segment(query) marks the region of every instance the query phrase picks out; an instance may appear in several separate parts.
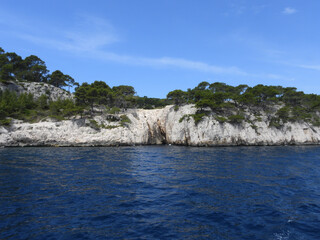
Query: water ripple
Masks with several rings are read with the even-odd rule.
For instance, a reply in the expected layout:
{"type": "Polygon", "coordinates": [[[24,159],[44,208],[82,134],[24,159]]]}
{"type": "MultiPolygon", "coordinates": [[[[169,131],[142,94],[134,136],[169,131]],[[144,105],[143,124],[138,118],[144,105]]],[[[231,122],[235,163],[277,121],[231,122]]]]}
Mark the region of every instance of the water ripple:
{"type": "Polygon", "coordinates": [[[320,239],[320,147],[314,146],[296,147],[243,147],[199,148],[164,146],[92,148],[20,148],[0,149],[0,239],[320,239]]]}

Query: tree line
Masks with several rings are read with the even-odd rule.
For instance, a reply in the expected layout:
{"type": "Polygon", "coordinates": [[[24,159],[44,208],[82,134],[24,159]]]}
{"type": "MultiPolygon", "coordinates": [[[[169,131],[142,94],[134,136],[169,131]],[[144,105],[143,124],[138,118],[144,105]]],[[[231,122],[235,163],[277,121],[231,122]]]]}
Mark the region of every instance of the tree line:
{"type": "Polygon", "coordinates": [[[35,55],[31,55],[23,59],[23,58],[14,52],[5,52],[0,46],[0,81],[5,83],[11,80],[48,83],[60,88],[65,87],[71,87],[79,85],[70,75],[64,74],[59,70],[50,73],[46,66],[45,62],[35,55]]]}
{"type": "Polygon", "coordinates": [[[275,105],[281,106],[269,121],[275,126],[280,126],[289,121],[306,121],[316,125],[320,125],[319,113],[320,109],[320,96],[316,94],[306,94],[293,87],[269,86],[260,84],[253,87],[244,84],[233,86],[220,82],[209,83],[202,82],[192,89],[190,88],[185,91],[177,89],[168,93],[165,99],[142,97],[137,96],[134,87],[126,85],[115,86],[111,87],[104,81],[95,81],[90,84],[85,82],[80,85],[72,77],[57,70],[50,74],[43,60],[34,55],[29,56],[24,59],[13,52],[6,52],[0,47],[0,82],[6,82],[12,80],[48,83],[58,87],[76,86],[74,94],[75,100],[69,100],[50,102],[46,96],[41,96],[38,100],[34,100],[32,95],[23,94],[19,96],[13,93],[0,92],[0,120],[12,117],[23,118],[34,110],[54,116],[67,117],[87,111],[92,114],[96,109],[116,109],[139,108],[150,109],[163,107],[174,103],[176,109],[185,104],[194,104],[197,109],[197,113],[192,115],[196,122],[201,121],[203,117],[214,112],[217,120],[223,122],[228,120],[233,123],[238,123],[245,120],[244,112],[248,110],[257,115],[262,111],[266,112],[271,111],[275,105]]]}
{"type": "Polygon", "coordinates": [[[209,82],[200,82],[195,88],[185,91],[179,90],[175,90],[168,93],[167,98],[173,102],[176,106],[180,106],[184,104],[194,104],[197,109],[197,113],[194,117],[199,120],[204,116],[214,112],[221,115],[225,115],[238,120],[244,119],[243,112],[246,108],[258,114],[261,110],[267,112],[271,110],[273,106],[277,105],[282,107],[276,112],[276,117],[270,120],[277,126],[288,121],[298,121],[300,120],[312,122],[319,125],[320,96],[316,94],[307,94],[292,87],[272,86],[268,86],[260,84],[253,87],[246,85],[231,86],[221,82],[207,83],[209,82]],[[234,114],[235,110],[239,114],[234,114]]]}
{"type": "Polygon", "coordinates": [[[0,91],[0,125],[9,125],[12,118],[26,121],[31,122],[36,122],[48,116],[56,119],[61,120],[83,113],[83,108],[75,104],[73,100],[69,99],[53,101],[49,101],[47,95],[42,95],[37,99],[34,98],[33,94],[23,93],[18,95],[13,91],[5,90],[7,91],[0,91]]]}
{"type": "Polygon", "coordinates": [[[85,107],[89,106],[93,110],[93,105],[105,105],[111,108],[113,107],[124,108],[142,108],[149,109],[166,106],[169,103],[167,99],[152,98],[136,96],[134,88],[131,86],[124,85],[109,87],[104,81],[96,81],[91,84],[84,83],[80,86],[71,76],[64,74],[59,70],[50,73],[46,66],[45,62],[35,55],[30,55],[24,59],[14,52],[5,52],[0,46],[0,82],[6,83],[12,80],[22,81],[47,83],[60,88],[67,87],[76,87],[75,90],[76,102],[78,106],[85,107]]]}
{"type": "Polygon", "coordinates": [[[135,90],[132,86],[124,85],[116,86],[112,87],[112,88],[103,81],[96,81],[91,84],[85,83],[75,88],[75,95],[76,103],[80,106],[84,107],[89,106],[93,112],[94,105],[100,106],[102,105],[110,108],[115,107],[123,109],[132,108],[138,108],[151,109],[165,106],[172,103],[167,99],[152,98],[136,96],[135,90]]]}

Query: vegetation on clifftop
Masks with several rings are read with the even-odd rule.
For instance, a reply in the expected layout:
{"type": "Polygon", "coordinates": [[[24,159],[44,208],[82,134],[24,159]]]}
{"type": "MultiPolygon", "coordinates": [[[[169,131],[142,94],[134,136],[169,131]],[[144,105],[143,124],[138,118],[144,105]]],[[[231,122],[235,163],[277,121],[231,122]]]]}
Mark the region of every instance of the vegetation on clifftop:
{"type": "MultiPolygon", "coordinates": [[[[27,121],[36,121],[44,117],[53,117],[60,120],[77,116],[91,116],[98,111],[110,114],[119,114],[123,109],[132,108],[154,109],[174,103],[176,112],[183,104],[194,104],[197,110],[195,114],[188,115],[180,120],[192,117],[197,125],[206,116],[214,114],[214,118],[221,123],[228,122],[234,124],[238,124],[244,121],[252,121],[246,118],[245,112],[249,111],[256,116],[256,121],[260,121],[260,112],[270,113],[269,126],[274,127],[280,127],[287,122],[305,121],[315,126],[320,126],[320,96],[315,94],[306,94],[292,87],[271,86],[259,85],[252,87],[245,85],[232,86],[219,82],[212,83],[204,82],[199,83],[195,88],[186,91],[176,90],[169,92],[166,99],[142,97],[137,96],[135,90],[132,86],[123,85],[110,87],[105,81],[95,81],[91,84],[87,83],[78,84],[72,77],[57,70],[50,74],[43,60],[34,55],[29,56],[24,59],[15,53],[6,52],[0,47],[0,82],[6,84],[12,81],[24,81],[48,83],[60,88],[75,87],[74,100],[67,100],[49,101],[46,94],[35,100],[32,94],[18,94],[8,91],[0,92],[0,125],[10,124],[10,117],[27,121]]],[[[130,123],[128,119],[121,117],[122,124],[130,123]]]]}
{"type": "Polygon", "coordinates": [[[46,66],[45,62],[35,55],[31,55],[23,59],[22,57],[17,54],[13,52],[5,52],[0,46],[0,82],[7,83],[8,81],[15,80],[20,81],[39,82],[48,83],[60,88],[65,87],[72,87],[78,85],[78,84],[71,76],[63,74],[60,70],[56,70],[50,74],[46,66]]]}
{"type": "Polygon", "coordinates": [[[26,94],[26,93],[18,95],[14,92],[12,92],[7,90],[3,92],[0,91],[0,125],[9,125],[11,121],[8,117],[22,120],[30,122],[36,122],[46,117],[56,118],[54,119],[62,120],[81,113],[83,112],[83,108],[77,105],[70,99],[54,101],[48,101],[47,96],[43,95],[36,100],[34,99],[32,94],[26,94]]]}
{"type": "Polygon", "coordinates": [[[319,114],[320,108],[320,96],[315,94],[306,94],[293,87],[272,86],[258,85],[251,87],[246,85],[232,86],[219,82],[211,83],[205,82],[201,82],[193,89],[188,89],[187,91],[177,90],[172,91],[167,95],[168,99],[172,101],[177,105],[190,104],[194,104],[197,109],[197,113],[192,115],[196,123],[200,122],[203,117],[214,112],[218,121],[223,122],[227,121],[233,123],[240,123],[245,120],[244,113],[247,110],[257,115],[262,111],[267,113],[273,111],[277,105],[275,114],[270,114],[270,126],[279,127],[289,121],[293,122],[304,121],[312,124],[318,126],[320,122],[319,114]]]}

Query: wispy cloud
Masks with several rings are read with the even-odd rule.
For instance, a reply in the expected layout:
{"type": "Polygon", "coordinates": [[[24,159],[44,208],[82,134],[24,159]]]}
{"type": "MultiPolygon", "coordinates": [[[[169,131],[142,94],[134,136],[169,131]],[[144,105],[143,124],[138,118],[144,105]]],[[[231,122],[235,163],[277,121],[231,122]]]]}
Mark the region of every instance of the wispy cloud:
{"type": "MultiPolygon", "coordinates": [[[[134,56],[116,53],[111,50],[112,44],[121,41],[114,28],[109,22],[104,19],[85,15],[79,15],[76,24],[65,30],[55,29],[50,26],[45,27],[51,30],[46,33],[37,32],[38,27],[32,28],[24,28],[25,24],[21,19],[15,18],[15,26],[10,34],[13,34],[21,39],[52,49],[67,52],[79,56],[89,57],[93,59],[99,59],[104,61],[117,62],[122,64],[142,66],[149,66],[159,68],[167,67],[172,68],[178,68],[210,73],[218,75],[223,75],[243,76],[255,78],[276,79],[288,80],[286,77],[274,74],[264,73],[257,74],[248,72],[236,66],[220,66],[200,61],[196,61],[188,59],[164,56],[165,57],[153,57],[134,56]]],[[[1,20],[0,23],[9,25],[9,23],[1,20]]],[[[32,26],[31,23],[26,25],[32,26]]],[[[240,9],[238,13],[242,11],[240,9]]]]}
{"type": "Polygon", "coordinates": [[[176,67],[186,69],[194,70],[216,74],[226,74],[246,76],[250,74],[234,66],[230,67],[219,66],[213,65],[199,61],[194,61],[181,58],[164,57],[158,58],[150,58],[131,56],[121,55],[113,53],[101,51],[92,52],[93,57],[98,57],[105,60],[114,61],[128,64],[133,65],[137,65],[159,67],[176,67]]]}
{"type": "Polygon", "coordinates": [[[283,14],[288,15],[294,14],[298,11],[297,10],[291,7],[286,7],[282,12],[283,14]]]}
{"type": "MultiPolygon", "coordinates": [[[[292,77],[287,77],[282,75],[274,74],[266,74],[264,77],[269,79],[278,80],[290,81],[294,81],[296,79],[292,77]]],[[[262,77],[261,75],[260,77],[262,77]]]]}
{"type": "Polygon", "coordinates": [[[130,65],[134,65],[160,67],[174,67],[193,70],[218,74],[226,74],[246,76],[248,73],[234,66],[218,66],[199,61],[194,61],[181,58],[166,57],[152,58],[137,56],[129,56],[115,53],[111,51],[104,50],[104,47],[108,46],[116,42],[120,41],[113,28],[113,26],[103,19],[89,16],[81,16],[81,19],[73,29],[69,31],[57,31],[54,37],[48,37],[43,35],[26,33],[17,33],[16,36],[22,39],[26,40],[35,44],[45,46],[49,48],[89,57],[109,61],[117,62],[130,65]]]}
{"type": "Polygon", "coordinates": [[[20,33],[19,37],[32,42],[36,44],[40,44],[52,48],[63,51],[67,51],[73,54],[76,54],[92,58],[107,61],[116,62],[129,65],[160,67],[172,67],[216,74],[225,75],[244,76],[254,78],[258,78],[274,80],[278,80],[291,81],[295,79],[283,76],[271,73],[250,73],[242,69],[235,66],[223,66],[213,65],[208,63],[180,58],[167,57],[149,58],[138,56],[121,55],[110,51],[104,51],[101,47],[111,43],[113,39],[109,40],[109,35],[101,37],[96,37],[102,35],[98,34],[87,39],[82,39],[82,36],[86,36],[86,34],[81,35],[71,34],[71,36],[76,36],[70,40],[64,39],[54,39],[34,36],[26,34],[22,35],[20,33]],[[88,47],[86,43],[92,43],[88,47]]]}
{"type": "Polygon", "coordinates": [[[255,53],[260,55],[260,59],[265,59],[263,60],[268,61],[268,59],[273,59],[271,60],[277,59],[283,56],[285,53],[278,44],[273,43],[262,37],[243,30],[236,30],[229,35],[228,37],[229,41],[230,39],[238,44],[241,44],[242,47],[245,47],[249,49],[255,53]]]}
{"type": "Polygon", "coordinates": [[[63,51],[67,51],[75,53],[79,53],[86,52],[95,51],[103,47],[111,44],[117,41],[117,40],[114,36],[107,33],[86,33],[85,31],[75,32],[68,31],[63,33],[59,34],[59,38],[52,38],[26,33],[16,33],[17,37],[26,40],[35,44],[42,45],[59,50],[63,51]]]}
{"type": "Polygon", "coordinates": [[[308,69],[320,71],[320,65],[298,65],[298,67],[308,69]]]}
{"type": "Polygon", "coordinates": [[[212,65],[206,63],[176,58],[172,58],[164,57],[165,58],[154,59],[153,61],[157,64],[169,65],[178,67],[192,69],[201,71],[208,72],[223,74],[228,73],[226,74],[243,75],[249,75],[246,72],[236,67],[224,67],[212,65]]]}
{"type": "Polygon", "coordinates": [[[69,33],[70,39],[53,39],[44,37],[40,37],[27,34],[19,34],[18,36],[23,39],[39,45],[43,45],[52,48],[62,51],[67,51],[71,53],[81,55],[85,54],[85,56],[97,59],[122,63],[132,65],[160,67],[174,67],[218,74],[226,74],[246,76],[248,73],[234,66],[218,66],[199,61],[194,61],[181,58],[164,57],[156,58],[150,58],[135,56],[122,55],[101,49],[101,47],[109,44],[114,40],[108,36],[102,35],[91,36],[88,38],[83,38],[81,35],[69,33]]]}
{"type": "Polygon", "coordinates": [[[76,47],[80,49],[89,50],[97,49],[106,45],[108,45],[119,41],[118,37],[115,33],[113,26],[107,21],[101,18],[95,17],[88,15],[79,15],[79,21],[77,21],[77,25],[72,30],[64,32],[64,37],[69,43],[76,47]]]}
{"type": "Polygon", "coordinates": [[[314,64],[308,64],[310,63],[305,64],[301,63],[303,61],[299,60],[291,61],[285,60],[279,61],[281,60],[277,61],[277,63],[283,65],[292,67],[296,68],[300,68],[309,70],[320,71],[320,65],[314,64]]]}
{"type": "Polygon", "coordinates": [[[11,15],[0,11],[0,26],[2,25],[13,28],[11,29],[10,34],[37,44],[45,45],[60,50],[64,50],[77,52],[90,51],[98,49],[116,42],[120,41],[114,30],[113,26],[109,22],[104,19],[88,15],[80,14],[75,17],[75,24],[63,30],[50,26],[46,26],[45,22],[35,23],[18,17],[14,17],[11,15]]]}

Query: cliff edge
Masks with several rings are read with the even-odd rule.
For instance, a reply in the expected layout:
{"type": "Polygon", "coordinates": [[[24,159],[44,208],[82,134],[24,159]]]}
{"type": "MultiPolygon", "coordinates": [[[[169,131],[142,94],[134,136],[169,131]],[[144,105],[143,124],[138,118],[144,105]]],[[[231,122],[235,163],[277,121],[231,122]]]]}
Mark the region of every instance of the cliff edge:
{"type": "Polygon", "coordinates": [[[171,105],[161,109],[146,110],[142,109],[130,109],[112,117],[107,114],[94,115],[93,119],[85,119],[77,118],[69,120],[59,121],[47,118],[37,123],[26,123],[15,119],[9,127],[0,126],[0,146],[10,147],[15,146],[107,146],[130,145],[163,144],[168,144],[194,146],[270,145],[316,144],[320,144],[320,128],[311,125],[305,122],[287,123],[278,128],[269,126],[268,114],[262,113],[258,121],[254,117],[249,111],[246,118],[253,121],[245,121],[238,123],[220,122],[216,120],[214,113],[205,117],[201,121],[196,124],[193,118],[188,116],[196,112],[196,108],[192,105],[181,106],[178,110],[171,105]],[[120,121],[122,116],[126,116],[127,121],[120,121]]]}

